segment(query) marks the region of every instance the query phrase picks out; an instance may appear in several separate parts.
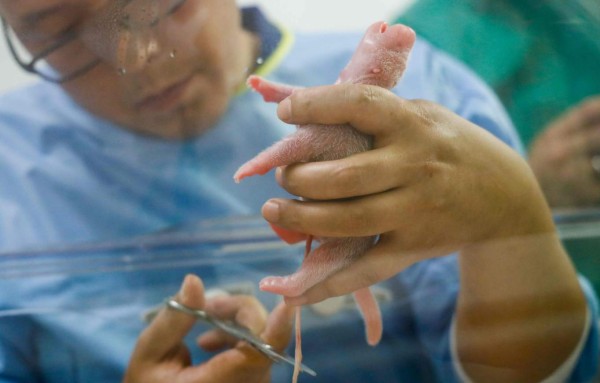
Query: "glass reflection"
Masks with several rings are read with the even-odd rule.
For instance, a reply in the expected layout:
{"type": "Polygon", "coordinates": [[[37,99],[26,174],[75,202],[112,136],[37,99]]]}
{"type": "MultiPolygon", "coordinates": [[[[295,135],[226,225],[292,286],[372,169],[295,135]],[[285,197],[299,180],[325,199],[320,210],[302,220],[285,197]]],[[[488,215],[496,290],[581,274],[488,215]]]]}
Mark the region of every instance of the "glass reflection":
{"type": "MultiPolygon", "coordinates": [[[[368,20],[355,26],[356,32],[322,30],[309,33],[290,28],[260,7],[242,6],[234,0],[0,1],[0,12],[17,63],[43,77],[30,85],[1,94],[0,103],[0,311],[0,378],[52,382],[238,382],[293,381],[293,372],[280,365],[273,367],[249,346],[196,326],[191,317],[157,307],[166,297],[243,325],[278,351],[304,352],[305,362],[319,373],[314,382],[545,381],[586,381],[594,378],[598,367],[598,312],[594,289],[596,268],[580,261],[596,261],[592,250],[576,253],[568,241],[599,237],[597,227],[594,132],[596,100],[568,109],[596,92],[594,57],[598,47],[590,32],[598,22],[593,2],[467,2],[417,1],[400,16],[407,27],[368,20]],[[468,53],[464,58],[436,40],[452,43],[468,53]],[[294,306],[304,307],[296,311],[297,339],[291,342],[294,306]],[[573,52],[591,57],[573,64],[573,52]],[[459,61],[472,66],[488,85],[459,61]]],[[[343,2],[343,9],[358,12],[359,3],[343,2]]]]}

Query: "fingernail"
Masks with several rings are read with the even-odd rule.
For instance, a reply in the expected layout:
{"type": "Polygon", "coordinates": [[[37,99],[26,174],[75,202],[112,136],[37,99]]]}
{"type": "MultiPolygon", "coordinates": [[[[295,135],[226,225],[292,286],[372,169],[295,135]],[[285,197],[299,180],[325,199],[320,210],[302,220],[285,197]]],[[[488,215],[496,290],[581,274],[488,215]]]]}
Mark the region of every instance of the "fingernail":
{"type": "Polygon", "coordinates": [[[264,218],[268,221],[272,223],[274,223],[278,222],[280,217],[279,218],[280,210],[278,201],[270,200],[263,205],[262,210],[262,214],[264,218]]]}
{"type": "Polygon", "coordinates": [[[282,121],[286,121],[290,119],[292,114],[291,111],[291,101],[288,97],[279,103],[277,111],[278,115],[278,116],[282,121]]]}
{"type": "Polygon", "coordinates": [[[283,170],[282,167],[277,167],[275,172],[275,176],[276,180],[280,186],[282,183],[282,174],[283,170]]]}
{"type": "Polygon", "coordinates": [[[184,279],[179,290],[178,294],[179,302],[186,302],[188,297],[188,290],[187,285],[188,287],[190,275],[187,275],[184,279]]]}

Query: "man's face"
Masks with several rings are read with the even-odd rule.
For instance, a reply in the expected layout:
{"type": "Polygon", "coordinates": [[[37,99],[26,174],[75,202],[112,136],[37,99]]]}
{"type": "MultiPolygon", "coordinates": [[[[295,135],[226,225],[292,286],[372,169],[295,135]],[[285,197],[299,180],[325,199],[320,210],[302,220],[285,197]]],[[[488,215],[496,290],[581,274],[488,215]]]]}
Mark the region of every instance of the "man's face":
{"type": "Polygon", "coordinates": [[[256,40],[241,28],[240,15],[234,0],[133,0],[129,2],[112,0],[0,0],[0,10],[19,38],[32,54],[41,52],[69,30],[77,30],[79,38],[50,56],[48,60],[59,73],[69,72],[76,61],[81,63],[100,58],[100,64],[84,75],[62,85],[77,102],[96,115],[138,132],[169,138],[184,138],[200,134],[217,121],[224,112],[230,99],[248,74],[256,49],[256,40]]]}

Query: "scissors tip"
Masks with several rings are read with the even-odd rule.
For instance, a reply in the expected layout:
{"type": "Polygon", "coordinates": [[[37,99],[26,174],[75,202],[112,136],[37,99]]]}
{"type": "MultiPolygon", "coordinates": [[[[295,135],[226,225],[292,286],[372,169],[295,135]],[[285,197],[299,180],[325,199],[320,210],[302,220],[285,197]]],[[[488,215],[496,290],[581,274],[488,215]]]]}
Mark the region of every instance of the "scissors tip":
{"type": "Polygon", "coordinates": [[[317,375],[317,373],[313,370],[302,364],[301,371],[306,373],[314,377],[318,376],[317,375]]]}

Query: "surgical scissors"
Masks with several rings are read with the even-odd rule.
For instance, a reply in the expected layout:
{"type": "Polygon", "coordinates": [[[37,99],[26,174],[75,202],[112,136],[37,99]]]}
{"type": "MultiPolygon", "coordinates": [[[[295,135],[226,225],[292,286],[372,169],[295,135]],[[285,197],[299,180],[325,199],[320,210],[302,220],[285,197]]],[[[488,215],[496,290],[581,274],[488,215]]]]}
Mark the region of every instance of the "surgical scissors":
{"type": "MultiPolygon", "coordinates": [[[[256,349],[264,354],[276,363],[287,363],[294,366],[295,362],[293,358],[286,354],[279,353],[270,345],[253,334],[246,328],[239,325],[234,322],[217,319],[206,312],[202,310],[194,309],[188,307],[178,302],[174,298],[169,298],[164,302],[168,308],[176,310],[195,317],[235,337],[248,343],[256,349]]],[[[317,376],[316,372],[302,363],[299,371],[307,373],[312,376],[317,376]]]]}

